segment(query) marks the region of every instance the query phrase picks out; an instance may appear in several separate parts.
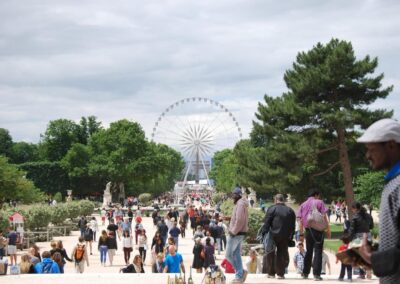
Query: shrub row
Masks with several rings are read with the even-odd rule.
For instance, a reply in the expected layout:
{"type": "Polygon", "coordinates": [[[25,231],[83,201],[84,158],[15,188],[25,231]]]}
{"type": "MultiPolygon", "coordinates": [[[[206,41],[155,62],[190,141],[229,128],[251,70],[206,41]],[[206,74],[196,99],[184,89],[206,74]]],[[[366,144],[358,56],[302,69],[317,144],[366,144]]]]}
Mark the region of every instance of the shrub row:
{"type": "MultiPolygon", "coordinates": [[[[55,225],[62,225],[67,218],[73,219],[83,215],[86,216],[91,215],[93,212],[95,207],[93,202],[86,200],[82,200],[80,201],[75,201],[67,203],[60,203],[55,206],[39,205],[33,205],[18,211],[25,217],[25,229],[36,230],[41,228],[45,228],[51,223],[55,225]]],[[[9,224],[8,217],[14,213],[10,210],[4,211],[4,210],[0,212],[0,231],[1,229],[5,230],[9,224]]]]}

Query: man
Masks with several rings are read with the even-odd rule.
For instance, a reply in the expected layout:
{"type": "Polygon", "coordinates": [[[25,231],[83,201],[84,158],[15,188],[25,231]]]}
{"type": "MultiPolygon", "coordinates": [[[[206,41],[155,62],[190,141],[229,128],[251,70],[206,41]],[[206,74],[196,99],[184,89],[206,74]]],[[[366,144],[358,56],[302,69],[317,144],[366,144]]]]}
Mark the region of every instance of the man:
{"type": "Polygon", "coordinates": [[[178,249],[179,235],[181,234],[181,230],[177,227],[177,222],[173,222],[172,227],[169,232],[169,234],[174,240],[176,248],[177,251],[178,249]]]}
{"type": "MultiPolygon", "coordinates": [[[[400,235],[398,225],[400,225],[400,130],[400,123],[391,119],[382,119],[372,124],[357,141],[360,143],[365,143],[367,151],[366,156],[374,170],[384,170],[388,171],[385,177],[385,185],[381,196],[379,229],[380,235],[380,243],[378,252],[392,249],[397,245],[400,235]]],[[[360,253],[365,260],[371,264],[373,269],[380,263],[386,263],[388,259],[381,259],[377,253],[371,253],[371,249],[367,243],[367,235],[365,234],[360,253]]],[[[400,283],[400,267],[395,274],[379,278],[381,283],[400,283]]]]}
{"type": "Polygon", "coordinates": [[[80,230],[81,236],[82,237],[84,237],[84,234],[86,230],[87,221],[85,217],[83,216],[81,216],[81,218],[78,222],[78,226],[80,230]]]}
{"type": "Polygon", "coordinates": [[[51,255],[49,251],[44,251],[42,254],[42,262],[37,263],[34,267],[35,273],[40,274],[59,274],[60,272],[60,270],[58,264],[51,259],[51,255]]]}
{"type": "Polygon", "coordinates": [[[171,244],[168,248],[168,250],[169,254],[166,256],[164,264],[165,264],[164,271],[164,273],[181,273],[181,272],[185,273],[185,269],[182,256],[177,252],[175,246],[171,244]]]}
{"type": "Polygon", "coordinates": [[[295,254],[293,258],[293,261],[296,271],[298,274],[302,274],[303,272],[304,267],[305,251],[303,243],[299,242],[297,246],[298,247],[298,251],[295,254]]]}
{"type": "Polygon", "coordinates": [[[10,255],[10,259],[11,265],[12,266],[17,264],[17,242],[18,236],[16,232],[11,228],[9,228],[8,239],[8,254],[10,255]]]}
{"type": "Polygon", "coordinates": [[[240,187],[236,187],[233,191],[233,199],[235,205],[231,217],[229,228],[229,237],[227,242],[226,253],[226,257],[233,266],[236,272],[234,280],[232,282],[233,284],[244,283],[246,279],[248,271],[243,269],[241,254],[241,244],[244,240],[246,234],[248,230],[248,209],[249,205],[246,197],[242,197],[242,192],[240,187]]]}
{"type": "MultiPolygon", "coordinates": [[[[324,231],[319,231],[310,227],[308,223],[308,218],[313,209],[316,208],[320,214],[322,214],[324,219],[327,224],[329,224],[328,219],[326,214],[327,210],[322,200],[320,200],[320,192],[314,189],[310,190],[309,198],[305,202],[301,204],[299,211],[298,217],[300,218],[300,241],[304,243],[304,234],[305,232],[306,244],[306,253],[304,263],[304,267],[302,277],[305,279],[307,279],[311,269],[311,264],[312,262],[314,279],[316,281],[322,281],[321,273],[322,265],[322,253],[324,241],[324,231]],[[313,258],[313,254],[315,250],[314,261],[313,258]]],[[[331,234],[330,227],[328,225],[327,232],[327,237],[330,238],[331,234]]]]}
{"type": "Polygon", "coordinates": [[[159,232],[163,241],[163,245],[165,246],[167,241],[168,235],[168,227],[165,223],[164,217],[163,219],[162,217],[161,221],[158,222],[157,229],[159,232]]]}
{"type": "Polygon", "coordinates": [[[5,254],[5,247],[7,244],[7,240],[3,235],[3,233],[0,229],[0,259],[2,259],[5,254]]]}
{"type": "Polygon", "coordinates": [[[263,234],[270,233],[274,242],[276,247],[276,251],[269,252],[267,257],[268,277],[271,278],[275,278],[275,273],[278,279],[284,279],[285,268],[288,266],[289,262],[288,243],[293,237],[295,230],[296,215],[294,211],[284,203],[285,199],[282,194],[277,194],[274,199],[275,205],[269,207],[264,221],[263,230],[263,234]]]}
{"type": "Polygon", "coordinates": [[[116,232],[118,229],[118,224],[117,226],[114,222],[114,219],[110,219],[110,223],[107,227],[107,231],[109,232],[113,232],[114,234],[114,236],[116,236],[116,232]]]}

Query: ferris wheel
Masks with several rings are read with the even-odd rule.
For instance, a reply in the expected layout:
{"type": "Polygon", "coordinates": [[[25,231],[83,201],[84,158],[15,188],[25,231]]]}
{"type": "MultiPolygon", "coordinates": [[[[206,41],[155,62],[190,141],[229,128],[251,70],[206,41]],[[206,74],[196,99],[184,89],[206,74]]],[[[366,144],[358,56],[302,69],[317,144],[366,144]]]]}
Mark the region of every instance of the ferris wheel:
{"type": "Polygon", "coordinates": [[[154,125],[151,137],[153,142],[165,144],[173,148],[182,154],[186,162],[184,178],[184,184],[186,184],[189,172],[194,172],[196,183],[199,182],[201,174],[205,175],[208,184],[210,185],[208,174],[213,154],[217,151],[229,148],[233,148],[238,141],[242,138],[242,131],[237,120],[231,111],[222,104],[212,99],[197,97],[183,99],[176,102],[167,107],[159,116],[154,125]]]}

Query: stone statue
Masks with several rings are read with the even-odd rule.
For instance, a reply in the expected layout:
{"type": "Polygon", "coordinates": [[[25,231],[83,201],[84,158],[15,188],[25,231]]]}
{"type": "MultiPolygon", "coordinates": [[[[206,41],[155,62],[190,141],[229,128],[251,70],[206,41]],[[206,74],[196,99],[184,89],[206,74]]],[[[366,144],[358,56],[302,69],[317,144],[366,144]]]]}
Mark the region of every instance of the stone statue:
{"type": "Polygon", "coordinates": [[[104,190],[103,199],[103,207],[108,207],[111,202],[112,202],[111,187],[112,183],[110,182],[108,182],[106,186],[106,189],[104,190]]]}

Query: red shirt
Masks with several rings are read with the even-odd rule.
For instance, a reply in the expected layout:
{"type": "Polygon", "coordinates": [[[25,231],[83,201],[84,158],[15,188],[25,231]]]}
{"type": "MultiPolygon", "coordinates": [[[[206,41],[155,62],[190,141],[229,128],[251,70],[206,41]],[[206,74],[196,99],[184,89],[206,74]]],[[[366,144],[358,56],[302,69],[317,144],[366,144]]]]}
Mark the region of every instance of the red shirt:
{"type": "Polygon", "coordinates": [[[231,263],[225,258],[222,262],[221,265],[221,267],[225,268],[225,273],[235,273],[235,271],[231,263]]]}
{"type": "Polygon", "coordinates": [[[347,244],[343,244],[339,247],[338,252],[341,252],[347,250],[349,245],[347,244]]]}

